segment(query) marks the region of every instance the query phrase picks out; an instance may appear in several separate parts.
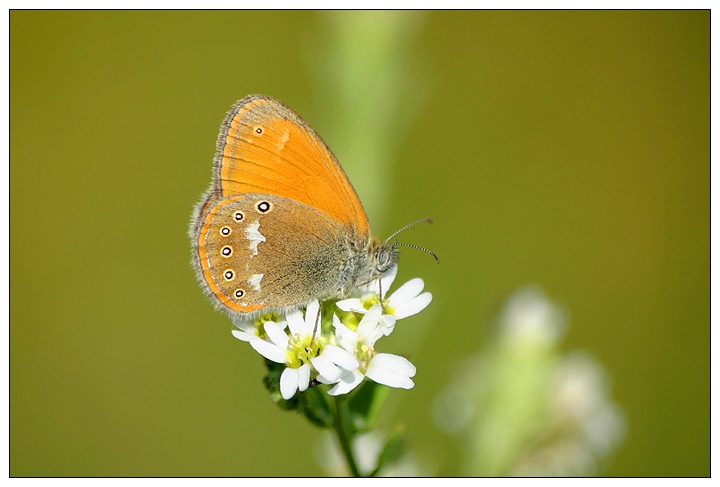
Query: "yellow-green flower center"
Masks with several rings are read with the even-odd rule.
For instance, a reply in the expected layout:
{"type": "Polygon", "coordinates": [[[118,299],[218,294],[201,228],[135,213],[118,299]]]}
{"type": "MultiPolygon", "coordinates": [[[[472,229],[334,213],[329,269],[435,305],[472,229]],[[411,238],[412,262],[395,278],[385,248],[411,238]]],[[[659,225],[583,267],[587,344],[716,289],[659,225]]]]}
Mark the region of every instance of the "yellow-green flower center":
{"type": "Polygon", "coordinates": [[[289,346],[286,352],[286,366],[293,368],[298,368],[304,364],[309,363],[311,358],[317,357],[321,352],[327,341],[326,337],[317,337],[314,339],[309,335],[299,335],[289,336],[289,346]]]}
{"type": "Polygon", "coordinates": [[[388,300],[386,299],[381,302],[378,295],[375,294],[368,297],[360,300],[363,306],[367,311],[373,306],[377,304],[382,304],[384,313],[394,316],[395,312],[395,308],[388,306],[388,300]]]}
{"type": "Polygon", "coordinates": [[[269,313],[259,317],[254,320],[255,334],[259,337],[263,339],[267,339],[267,335],[265,331],[264,326],[265,322],[271,321],[277,323],[279,320],[279,315],[276,313],[269,313]]]}
{"type": "Polygon", "coordinates": [[[367,344],[363,343],[363,337],[359,337],[358,346],[357,350],[355,351],[355,355],[360,364],[360,371],[364,374],[366,371],[371,359],[375,353],[375,349],[367,344]]]}

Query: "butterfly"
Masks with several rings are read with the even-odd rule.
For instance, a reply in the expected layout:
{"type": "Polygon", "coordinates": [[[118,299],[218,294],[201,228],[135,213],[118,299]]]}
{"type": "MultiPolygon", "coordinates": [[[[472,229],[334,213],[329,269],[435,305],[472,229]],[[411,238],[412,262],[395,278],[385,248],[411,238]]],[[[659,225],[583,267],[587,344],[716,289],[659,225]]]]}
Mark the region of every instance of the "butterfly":
{"type": "Polygon", "coordinates": [[[237,102],[223,121],[217,142],[211,185],[194,209],[189,232],[192,243],[193,266],[202,288],[214,304],[232,317],[251,319],[269,312],[284,312],[302,307],[314,299],[323,299],[348,295],[396,265],[398,251],[396,242],[382,241],[371,235],[368,219],[358,196],[335,156],[317,133],[297,114],[278,100],[262,95],[249,95],[237,102]]]}

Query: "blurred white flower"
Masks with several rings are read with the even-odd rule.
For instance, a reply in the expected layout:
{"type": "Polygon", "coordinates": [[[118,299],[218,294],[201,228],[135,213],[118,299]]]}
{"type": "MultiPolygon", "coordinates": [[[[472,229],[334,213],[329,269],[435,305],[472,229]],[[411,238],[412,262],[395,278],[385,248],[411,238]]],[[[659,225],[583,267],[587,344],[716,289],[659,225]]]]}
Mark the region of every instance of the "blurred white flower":
{"type": "Polygon", "coordinates": [[[549,301],[541,290],[534,286],[528,286],[518,290],[509,298],[500,315],[500,333],[512,340],[536,340],[548,343],[557,342],[563,335],[567,326],[565,312],[561,307],[549,301]]]}
{"type": "Polygon", "coordinates": [[[482,352],[465,359],[455,375],[455,379],[436,400],[433,411],[436,424],[445,431],[462,435],[466,443],[464,463],[465,475],[478,476],[578,476],[595,474],[598,462],[611,453],[624,436],[625,424],[622,411],[610,398],[608,377],[602,366],[588,354],[580,352],[562,353],[559,343],[567,327],[565,311],[546,297],[537,287],[527,287],[519,290],[508,299],[499,314],[494,335],[482,352]]]}

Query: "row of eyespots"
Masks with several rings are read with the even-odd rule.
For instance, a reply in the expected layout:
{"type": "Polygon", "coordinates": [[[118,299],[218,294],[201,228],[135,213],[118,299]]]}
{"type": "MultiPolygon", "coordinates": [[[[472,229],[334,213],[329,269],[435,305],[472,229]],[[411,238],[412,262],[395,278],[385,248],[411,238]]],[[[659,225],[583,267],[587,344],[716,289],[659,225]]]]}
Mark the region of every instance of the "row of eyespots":
{"type": "MultiPolygon", "coordinates": [[[[224,277],[226,281],[231,281],[234,279],[235,275],[233,270],[231,269],[227,269],[223,274],[224,277]]],[[[244,295],[244,291],[241,289],[237,289],[234,293],[236,297],[240,298],[244,295]]]]}
{"type": "MultiPolygon", "coordinates": [[[[228,269],[224,271],[223,276],[224,277],[226,281],[231,281],[234,279],[235,275],[233,270],[232,269],[228,269]]],[[[245,294],[244,290],[243,290],[239,288],[234,291],[234,294],[236,298],[240,298],[245,294]]]]}
{"type": "MultiPolygon", "coordinates": [[[[221,235],[226,237],[230,235],[232,232],[232,228],[226,225],[226,226],[221,227],[220,230],[221,235]]],[[[239,221],[243,220],[244,216],[243,212],[237,211],[234,215],[235,220],[239,222],[239,221]]],[[[227,255],[225,254],[223,253],[223,255],[227,255]]]]}
{"type": "MultiPolygon", "coordinates": [[[[264,213],[268,212],[271,208],[271,204],[266,201],[261,201],[256,204],[256,208],[260,213],[264,213]]],[[[228,226],[223,226],[220,230],[221,235],[227,237],[232,233],[232,229],[228,226]]],[[[241,211],[237,211],[234,215],[235,220],[239,222],[244,219],[244,215],[241,211]]],[[[229,255],[228,253],[223,255],[229,255]]]]}
{"type": "MultiPolygon", "coordinates": [[[[256,210],[261,213],[267,213],[271,208],[271,204],[266,201],[260,201],[255,206],[256,210]]],[[[221,251],[221,255],[226,258],[231,256],[233,252],[232,246],[227,245],[222,247],[221,251]]],[[[235,272],[231,269],[226,269],[223,274],[224,279],[229,282],[235,278],[235,272]]],[[[228,226],[223,226],[220,230],[221,235],[227,237],[232,233],[232,229],[228,226]]],[[[242,221],[245,218],[243,212],[239,211],[234,213],[234,219],[238,222],[242,221]]],[[[233,293],[236,298],[241,298],[245,294],[244,290],[238,288],[233,293]]],[[[262,129],[258,128],[257,132],[262,134],[262,129]]]]}

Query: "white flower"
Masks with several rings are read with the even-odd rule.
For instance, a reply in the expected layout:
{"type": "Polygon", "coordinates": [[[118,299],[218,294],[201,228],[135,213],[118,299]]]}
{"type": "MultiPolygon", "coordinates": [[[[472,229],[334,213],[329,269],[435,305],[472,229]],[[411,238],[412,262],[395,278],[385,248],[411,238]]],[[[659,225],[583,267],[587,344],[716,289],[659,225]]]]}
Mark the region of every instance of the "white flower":
{"type": "MultiPolygon", "coordinates": [[[[385,311],[396,319],[402,319],[417,314],[428,306],[433,298],[430,292],[421,293],[425,285],[421,278],[414,278],[401,286],[398,290],[383,300],[383,306],[385,311]]],[[[363,288],[361,298],[353,298],[339,301],[335,304],[342,310],[365,314],[370,304],[376,302],[380,290],[387,293],[397,274],[397,265],[382,275],[380,279],[374,280],[363,288]]]]}
{"type": "Polygon", "coordinates": [[[432,300],[432,294],[428,292],[422,293],[424,286],[424,281],[420,278],[414,278],[404,284],[384,301],[386,311],[397,319],[400,319],[417,314],[428,306],[432,300]]]}
{"type": "Polygon", "coordinates": [[[254,321],[235,318],[231,316],[231,321],[233,322],[234,326],[238,328],[237,330],[232,330],[232,334],[238,339],[242,341],[249,342],[252,338],[257,338],[256,329],[257,331],[254,321]]]}
{"type": "Polygon", "coordinates": [[[318,300],[314,300],[307,305],[305,316],[304,316],[301,310],[293,310],[287,313],[286,316],[287,322],[292,336],[308,336],[312,338],[320,331],[319,316],[319,310],[320,308],[318,300]]]}
{"type": "Polygon", "coordinates": [[[384,353],[376,353],[374,347],[375,342],[381,337],[390,333],[394,324],[395,319],[386,315],[382,316],[382,307],[378,304],[370,308],[360,322],[356,331],[351,330],[341,323],[337,316],[333,316],[333,324],[336,330],[336,339],[344,350],[354,355],[358,363],[358,367],[350,368],[342,367],[344,370],[335,386],[327,392],[331,395],[345,394],[351,391],[361,383],[364,377],[391,387],[409,389],[413,387],[414,383],[410,378],[416,374],[416,368],[406,359],[396,355],[384,353]]]}
{"type": "Polygon", "coordinates": [[[318,373],[318,381],[325,384],[332,384],[337,383],[346,371],[357,369],[360,365],[355,356],[344,349],[328,343],[323,349],[321,354],[312,361],[312,363],[318,373]]]}
{"type": "Polygon", "coordinates": [[[309,303],[305,312],[294,310],[286,313],[283,321],[259,320],[250,321],[237,318],[232,321],[236,328],[232,332],[237,339],[247,342],[266,359],[284,365],[279,381],[281,396],[286,400],[307,389],[312,382],[334,385],[328,392],[332,395],[346,394],[356,388],[366,377],[378,383],[392,387],[409,389],[415,386],[411,379],[416,373],[416,368],[406,359],[396,355],[376,352],[374,346],[377,340],[392,333],[397,320],[420,312],[432,301],[432,295],[428,292],[422,293],[424,285],[422,279],[417,278],[408,282],[380,303],[379,292],[389,289],[397,274],[397,268],[393,267],[377,279],[360,289],[360,297],[336,302],[339,309],[356,312],[364,316],[356,326],[353,318],[346,326],[333,314],[334,333],[322,333],[320,306],[317,300],[309,303]]]}
{"type": "Polygon", "coordinates": [[[280,377],[280,391],[283,399],[288,400],[293,397],[298,390],[301,392],[305,391],[309,387],[310,373],[310,364],[304,364],[298,368],[286,367],[280,377]]]}
{"type": "MultiPolygon", "coordinates": [[[[297,359],[295,352],[296,342],[302,340],[306,335],[288,336],[284,329],[291,319],[288,313],[288,322],[279,324],[271,321],[264,322],[264,328],[269,340],[264,340],[258,337],[250,338],[249,343],[256,351],[269,360],[286,365],[280,377],[280,391],[283,398],[287,400],[293,397],[298,390],[303,391],[309,386],[310,376],[310,364],[297,359]]],[[[297,320],[293,319],[293,327],[297,324],[297,320]]]]}
{"type": "Polygon", "coordinates": [[[254,334],[254,328],[248,331],[248,325],[239,330],[233,330],[233,335],[240,340],[248,341],[253,348],[264,357],[274,362],[286,365],[280,377],[280,393],[285,400],[292,398],[298,390],[302,392],[308,388],[313,369],[318,373],[318,381],[329,384],[337,382],[345,369],[357,368],[359,364],[353,355],[338,347],[331,345],[323,346],[324,340],[319,337],[320,326],[318,321],[319,304],[316,299],[308,305],[304,318],[301,310],[293,310],[286,314],[286,322],[277,323],[270,321],[264,322],[264,329],[268,339],[262,339],[254,334]],[[289,327],[290,335],[285,331],[289,327]]]}
{"type": "MultiPolygon", "coordinates": [[[[259,353],[267,359],[287,366],[283,371],[280,377],[280,391],[283,398],[287,400],[293,397],[298,390],[305,391],[309,385],[311,370],[309,360],[302,360],[303,356],[298,358],[297,349],[307,342],[312,342],[315,319],[310,316],[316,317],[319,308],[319,304],[315,301],[308,305],[306,315],[309,319],[304,319],[300,310],[289,311],[286,316],[287,322],[276,323],[272,321],[264,322],[264,328],[268,341],[256,336],[249,339],[250,345],[259,353]],[[290,337],[285,331],[286,326],[290,327],[290,337]],[[307,321],[311,322],[309,327],[307,321]]],[[[233,335],[241,339],[240,332],[233,331],[233,335]]]]}

